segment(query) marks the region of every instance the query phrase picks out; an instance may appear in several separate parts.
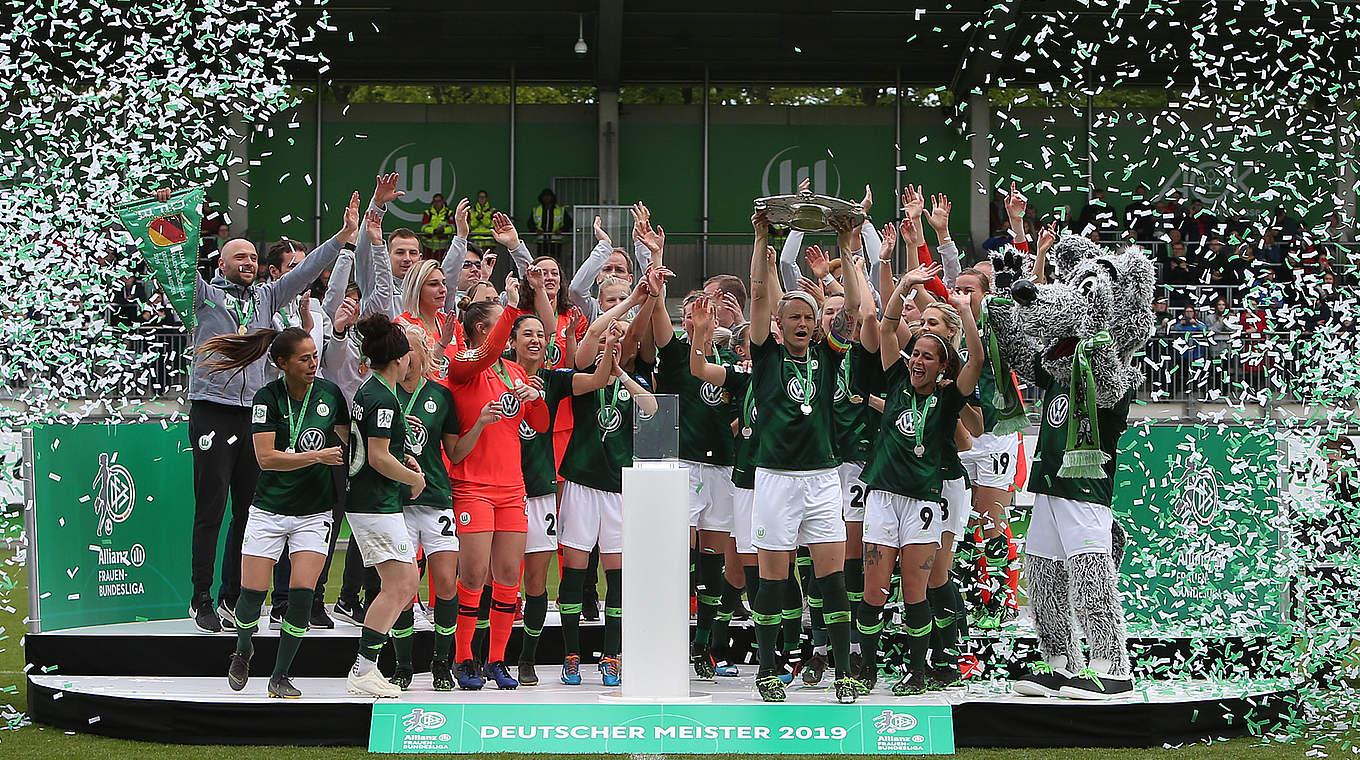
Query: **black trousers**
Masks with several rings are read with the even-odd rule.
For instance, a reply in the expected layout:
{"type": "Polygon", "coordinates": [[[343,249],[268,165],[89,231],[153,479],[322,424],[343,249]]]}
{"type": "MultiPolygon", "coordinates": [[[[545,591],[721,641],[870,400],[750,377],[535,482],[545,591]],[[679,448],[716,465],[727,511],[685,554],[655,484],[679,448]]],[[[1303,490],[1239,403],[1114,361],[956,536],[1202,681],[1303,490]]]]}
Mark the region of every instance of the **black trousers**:
{"type": "Polygon", "coordinates": [[[232,513],[222,558],[218,598],[233,606],[240,592],[241,548],[246,521],[259,474],[252,438],[249,407],[238,407],[203,401],[192,401],[189,414],[190,443],[192,447],[195,509],[191,550],[191,575],[194,600],[210,598],[218,540],[229,495],[232,506],[232,513]]]}
{"type": "MultiPolygon", "coordinates": [[[[314,606],[320,607],[324,602],[325,587],[336,547],[337,540],[344,514],[347,492],[347,465],[343,464],[331,467],[335,491],[337,495],[336,503],[333,509],[327,557],[315,588],[314,606]]],[[[273,576],[273,590],[271,596],[271,607],[286,606],[291,574],[290,549],[286,549],[275,565],[273,576]]]]}

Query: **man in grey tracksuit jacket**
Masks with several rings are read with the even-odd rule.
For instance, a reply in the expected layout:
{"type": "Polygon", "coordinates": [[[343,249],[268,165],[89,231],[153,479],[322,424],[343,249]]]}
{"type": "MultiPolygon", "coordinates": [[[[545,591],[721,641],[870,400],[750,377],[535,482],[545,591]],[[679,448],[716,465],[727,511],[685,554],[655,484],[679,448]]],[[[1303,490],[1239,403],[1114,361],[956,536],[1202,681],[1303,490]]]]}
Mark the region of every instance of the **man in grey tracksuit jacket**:
{"type": "MultiPolygon", "coordinates": [[[[351,231],[342,230],[276,281],[260,284],[226,279],[220,270],[210,283],[198,277],[194,299],[197,324],[190,338],[194,349],[189,388],[189,431],[193,454],[195,509],[191,559],[193,593],[190,612],[192,616],[206,604],[212,610],[211,588],[216,548],[229,492],[232,504],[232,517],[222,560],[218,615],[233,609],[240,590],[240,551],[244,528],[259,472],[252,440],[250,410],[254,395],[267,381],[267,355],[240,372],[209,373],[206,363],[213,357],[197,350],[207,339],[224,334],[238,334],[272,327],[274,314],[294,299],[335,262],[342,248],[341,236],[352,237],[351,231]]],[[[199,627],[211,631],[211,620],[204,620],[199,627]]],[[[246,241],[230,241],[229,246],[244,245],[246,241]]]]}

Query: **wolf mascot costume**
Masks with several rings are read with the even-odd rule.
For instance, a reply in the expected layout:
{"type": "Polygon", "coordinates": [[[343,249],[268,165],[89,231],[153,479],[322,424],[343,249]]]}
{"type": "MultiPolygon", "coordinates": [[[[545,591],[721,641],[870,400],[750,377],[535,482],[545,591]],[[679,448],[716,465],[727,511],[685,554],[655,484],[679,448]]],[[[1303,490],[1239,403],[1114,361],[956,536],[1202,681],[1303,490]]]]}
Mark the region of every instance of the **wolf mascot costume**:
{"type": "Polygon", "coordinates": [[[1085,238],[1070,234],[1059,241],[1048,254],[1056,269],[1056,282],[1040,285],[1027,278],[1031,266],[1012,248],[993,261],[1001,285],[1010,280],[987,305],[986,324],[1002,356],[1019,377],[1045,391],[1037,456],[1028,486],[1037,496],[1027,541],[1024,568],[1043,662],[1013,686],[1021,695],[1108,698],[1133,690],[1117,571],[1124,538],[1110,511],[1117,445],[1140,374],[1133,360],[1153,333],[1154,268],[1144,252],[1133,248],[1114,254],[1085,238]],[[1073,630],[1074,614],[1091,648],[1088,662],[1073,630]]]}

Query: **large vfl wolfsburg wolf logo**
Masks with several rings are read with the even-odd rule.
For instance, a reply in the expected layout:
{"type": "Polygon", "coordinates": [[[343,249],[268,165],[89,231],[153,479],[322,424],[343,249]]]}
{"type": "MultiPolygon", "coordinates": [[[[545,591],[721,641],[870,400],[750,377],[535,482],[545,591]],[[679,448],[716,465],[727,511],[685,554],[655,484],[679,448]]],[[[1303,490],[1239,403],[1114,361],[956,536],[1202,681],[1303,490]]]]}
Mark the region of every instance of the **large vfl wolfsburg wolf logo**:
{"type": "Polygon", "coordinates": [[[100,453],[99,458],[99,469],[91,488],[95,489],[94,506],[97,523],[97,536],[111,535],[114,524],[123,522],[132,514],[136,497],[135,484],[129,471],[121,464],[110,464],[108,453],[100,453]]]}

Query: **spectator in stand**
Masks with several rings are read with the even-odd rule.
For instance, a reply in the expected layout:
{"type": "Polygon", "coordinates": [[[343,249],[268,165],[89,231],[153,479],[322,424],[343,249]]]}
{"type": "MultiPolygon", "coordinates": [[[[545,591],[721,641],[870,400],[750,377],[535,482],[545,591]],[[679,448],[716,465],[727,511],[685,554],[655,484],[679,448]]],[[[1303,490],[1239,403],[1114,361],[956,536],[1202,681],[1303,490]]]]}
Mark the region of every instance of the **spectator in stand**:
{"type": "Polygon", "coordinates": [[[1149,190],[1146,185],[1139,185],[1134,194],[1133,201],[1125,208],[1124,219],[1125,228],[1133,234],[1133,240],[1141,242],[1145,245],[1156,239],[1158,230],[1157,210],[1148,200],[1149,190]]]}
{"type": "Polygon", "coordinates": [[[993,228],[990,237],[985,240],[982,244],[983,251],[987,252],[999,250],[1006,245],[1012,243],[1012,236],[1003,228],[993,228]]]}
{"type": "Polygon", "coordinates": [[[149,305],[150,293],[147,284],[139,279],[133,274],[129,273],[119,279],[119,287],[113,292],[111,322],[116,327],[132,327],[151,321],[155,315],[149,305]]]}
{"type": "Polygon", "coordinates": [[[537,256],[550,256],[561,262],[565,236],[571,231],[571,217],[565,209],[557,205],[557,201],[554,191],[545,187],[538,197],[538,203],[530,213],[528,224],[529,231],[538,235],[538,245],[537,256]]]}
{"type": "Polygon", "coordinates": [[[1213,299],[1210,309],[1205,313],[1203,320],[1210,337],[1209,350],[1209,356],[1216,359],[1230,340],[1235,331],[1239,328],[1238,322],[1229,313],[1226,299],[1220,296],[1213,299]]]}
{"type": "Polygon", "coordinates": [[[1269,225],[1276,229],[1276,238],[1287,246],[1296,241],[1302,229],[1301,223],[1295,218],[1289,216],[1286,207],[1282,205],[1277,207],[1269,225]]]}
{"type": "Polygon", "coordinates": [[[1205,208],[1203,202],[1198,199],[1193,199],[1190,205],[1190,211],[1180,228],[1182,237],[1186,242],[1194,244],[1201,243],[1210,236],[1214,234],[1219,223],[1216,217],[1205,208]]]}
{"type": "Polygon", "coordinates": [[[442,259],[450,244],[453,231],[453,209],[448,206],[442,193],[434,193],[431,206],[423,213],[421,230],[428,253],[437,261],[442,259]]]}
{"type": "Polygon", "coordinates": [[[1169,305],[1168,299],[1164,298],[1158,298],[1154,303],[1153,309],[1154,313],[1154,324],[1155,332],[1161,334],[1166,332],[1168,323],[1172,320],[1172,316],[1168,309],[1169,305]]]}
{"type": "Polygon", "coordinates": [[[1184,339],[1187,345],[1182,349],[1182,356],[1191,360],[1196,360],[1205,357],[1207,340],[1203,336],[1207,335],[1208,329],[1204,322],[1198,319],[1196,310],[1194,306],[1187,305],[1183,307],[1179,318],[1169,324],[1168,333],[1189,333],[1199,337],[1188,336],[1184,339]]]}
{"type": "Polygon", "coordinates": [[[1278,241],[1281,233],[1279,229],[1272,228],[1265,231],[1259,245],[1255,251],[1255,257],[1265,263],[1277,266],[1284,264],[1284,246],[1278,241]]]}
{"type": "Polygon", "coordinates": [[[1008,213],[1005,206],[1005,202],[1008,195],[1008,189],[1004,186],[998,186],[993,200],[989,205],[989,229],[993,231],[993,239],[997,234],[998,230],[1005,231],[1008,226],[1008,213]]]}
{"type": "Polygon", "coordinates": [[[204,234],[200,242],[200,247],[197,265],[200,275],[210,280],[216,267],[215,259],[218,254],[219,246],[230,239],[230,230],[229,225],[223,223],[213,227],[203,226],[204,234]]]}
{"type": "Polygon", "coordinates": [[[494,226],[492,218],[496,211],[489,201],[489,193],[483,188],[477,192],[476,201],[469,211],[469,243],[476,246],[481,250],[492,250],[496,244],[494,236],[494,226]]]}
{"type": "Polygon", "coordinates": [[[1169,297],[1173,306],[1182,307],[1191,303],[1188,286],[1194,286],[1199,283],[1197,272],[1190,264],[1186,255],[1186,246],[1182,241],[1171,244],[1171,251],[1163,275],[1163,281],[1166,285],[1174,287],[1169,297]]]}
{"type": "Polygon", "coordinates": [[[1119,230],[1119,224],[1116,219],[1114,209],[1106,202],[1106,190],[1098,189],[1093,192],[1091,197],[1071,227],[1077,234],[1088,235],[1092,230],[1099,231],[1099,238],[1092,239],[1101,240],[1114,240],[1119,230]]]}

